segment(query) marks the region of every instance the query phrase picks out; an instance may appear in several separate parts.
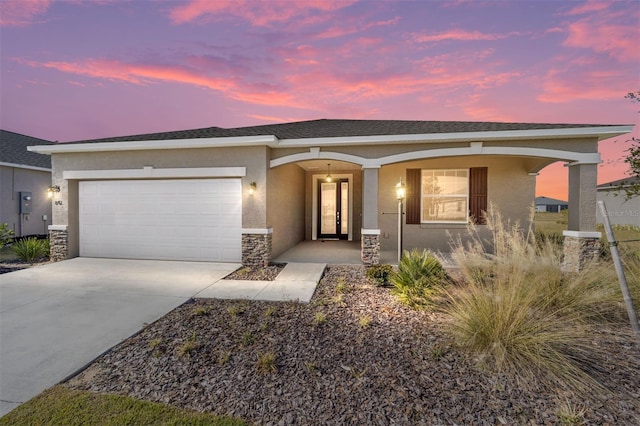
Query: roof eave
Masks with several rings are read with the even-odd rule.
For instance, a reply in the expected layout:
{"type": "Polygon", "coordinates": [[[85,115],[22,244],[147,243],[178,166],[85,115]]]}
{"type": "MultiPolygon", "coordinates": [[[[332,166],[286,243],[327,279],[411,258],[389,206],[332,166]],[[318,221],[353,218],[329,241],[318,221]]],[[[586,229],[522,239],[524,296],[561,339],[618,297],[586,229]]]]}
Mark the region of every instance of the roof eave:
{"type": "Polygon", "coordinates": [[[361,136],[312,138],[280,139],[273,135],[208,138],[112,142],[83,143],[28,146],[29,151],[44,154],[119,151],[170,149],[210,148],[214,147],[265,146],[276,148],[386,144],[393,143],[425,143],[514,140],[568,138],[596,137],[600,140],[628,133],[634,128],[632,125],[608,126],[519,130],[497,131],[441,133],[361,136]]]}

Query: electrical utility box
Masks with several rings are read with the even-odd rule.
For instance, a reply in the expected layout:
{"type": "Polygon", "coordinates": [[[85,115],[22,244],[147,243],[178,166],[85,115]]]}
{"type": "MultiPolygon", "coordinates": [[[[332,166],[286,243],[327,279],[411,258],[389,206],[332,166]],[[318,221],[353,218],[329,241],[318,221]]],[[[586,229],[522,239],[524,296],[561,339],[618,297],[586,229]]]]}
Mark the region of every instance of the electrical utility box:
{"type": "Polygon", "coordinates": [[[20,192],[20,213],[23,214],[28,214],[32,213],[32,193],[30,192],[20,192]]]}

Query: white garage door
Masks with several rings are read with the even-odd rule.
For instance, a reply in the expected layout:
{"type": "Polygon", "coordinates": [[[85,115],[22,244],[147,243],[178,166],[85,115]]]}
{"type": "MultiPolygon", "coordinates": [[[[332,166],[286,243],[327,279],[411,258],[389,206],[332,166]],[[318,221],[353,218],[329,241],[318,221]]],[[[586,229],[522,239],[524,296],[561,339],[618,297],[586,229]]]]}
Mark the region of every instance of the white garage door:
{"type": "Polygon", "coordinates": [[[80,255],[87,257],[234,262],[241,261],[242,200],[240,179],[200,179],[188,180],[165,180],[83,181],[79,183],[79,231],[80,255]]]}

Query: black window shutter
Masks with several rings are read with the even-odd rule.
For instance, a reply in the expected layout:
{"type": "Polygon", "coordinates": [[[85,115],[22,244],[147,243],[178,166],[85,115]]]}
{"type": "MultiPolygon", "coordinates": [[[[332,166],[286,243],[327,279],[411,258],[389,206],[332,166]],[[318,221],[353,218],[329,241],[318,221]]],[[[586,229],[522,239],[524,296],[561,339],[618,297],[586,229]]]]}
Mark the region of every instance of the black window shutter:
{"type": "Polygon", "coordinates": [[[406,224],[421,224],[420,209],[421,204],[420,200],[421,194],[421,169],[406,169],[406,224]]]}
{"type": "Polygon", "coordinates": [[[470,168],[469,181],[469,207],[471,220],[476,224],[486,224],[484,215],[488,207],[488,196],[487,198],[488,188],[487,179],[488,171],[488,167],[476,167],[470,168]]]}

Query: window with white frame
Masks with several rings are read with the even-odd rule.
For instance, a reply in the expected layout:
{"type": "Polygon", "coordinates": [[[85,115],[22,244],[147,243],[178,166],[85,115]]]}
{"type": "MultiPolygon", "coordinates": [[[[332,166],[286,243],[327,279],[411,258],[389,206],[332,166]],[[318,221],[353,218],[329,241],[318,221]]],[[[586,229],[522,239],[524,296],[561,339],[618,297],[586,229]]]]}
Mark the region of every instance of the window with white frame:
{"type": "Polygon", "coordinates": [[[448,223],[455,222],[466,223],[468,220],[469,202],[469,169],[423,169],[421,172],[421,223],[448,223]]]}

